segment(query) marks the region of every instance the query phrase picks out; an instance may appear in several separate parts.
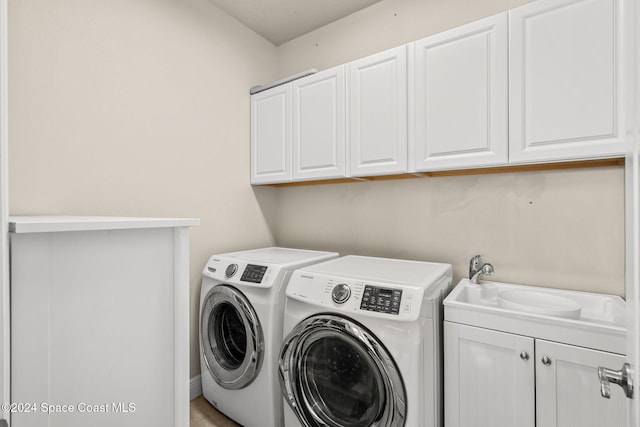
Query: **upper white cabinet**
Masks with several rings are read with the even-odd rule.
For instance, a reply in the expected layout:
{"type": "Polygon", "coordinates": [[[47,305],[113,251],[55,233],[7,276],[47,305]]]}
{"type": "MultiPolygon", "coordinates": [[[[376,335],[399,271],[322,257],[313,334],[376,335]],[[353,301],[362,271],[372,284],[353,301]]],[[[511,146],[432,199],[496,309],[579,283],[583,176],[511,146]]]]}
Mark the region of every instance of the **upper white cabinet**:
{"type": "Polygon", "coordinates": [[[345,157],[345,122],[346,118],[345,66],[341,66],[299,79],[252,95],[251,100],[251,184],[262,184],[344,177],[346,168],[345,157]]]}
{"type": "Polygon", "coordinates": [[[508,16],[506,12],[414,42],[409,45],[410,82],[409,99],[409,113],[410,145],[413,149],[413,168],[418,171],[426,171],[506,164],[508,160],[508,95],[507,91],[508,59],[508,45],[507,32],[508,16]]]}
{"type": "Polygon", "coordinates": [[[348,63],[349,127],[350,176],[380,175],[407,172],[407,62],[406,45],[348,63]]]}
{"type": "Polygon", "coordinates": [[[516,163],[613,156],[624,154],[625,90],[625,62],[623,35],[625,30],[622,0],[540,0],[510,11],[509,89],[510,93],[509,111],[510,117],[509,153],[510,161],[516,163]]]}
{"type": "Polygon", "coordinates": [[[257,184],[286,182],[292,180],[291,151],[291,84],[284,84],[256,94],[251,96],[251,184],[257,184]]]}
{"type": "Polygon", "coordinates": [[[293,152],[293,181],[298,180],[345,177],[345,115],[346,111],[345,90],[345,66],[339,66],[292,82],[292,92],[293,106],[292,110],[293,152]]]}
{"type": "Polygon", "coordinates": [[[275,87],[251,96],[251,183],[259,184],[396,174],[623,156],[630,112],[632,64],[633,21],[627,10],[631,0],[537,0],[521,7],[275,87]]]}

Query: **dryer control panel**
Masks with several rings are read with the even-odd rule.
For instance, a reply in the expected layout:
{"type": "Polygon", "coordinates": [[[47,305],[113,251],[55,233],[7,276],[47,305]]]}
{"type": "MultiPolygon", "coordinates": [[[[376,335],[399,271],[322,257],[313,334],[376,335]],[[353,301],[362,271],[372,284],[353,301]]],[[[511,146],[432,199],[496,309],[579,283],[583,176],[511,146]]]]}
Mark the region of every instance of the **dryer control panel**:
{"type": "Polygon", "coordinates": [[[247,264],[244,270],[240,279],[242,281],[254,283],[261,283],[266,272],[268,267],[267,266],[251,264],[247,264]]]}
{"type": "Polygon", "coordinates": [[[215,257],[212,257],[204,268],[203,275],[224,283],[239,285],[252,286],[263,288],[271,287],[281,271],[281,267],[267,264],[249,263],[238,260],[223,259],[215,257]]]}

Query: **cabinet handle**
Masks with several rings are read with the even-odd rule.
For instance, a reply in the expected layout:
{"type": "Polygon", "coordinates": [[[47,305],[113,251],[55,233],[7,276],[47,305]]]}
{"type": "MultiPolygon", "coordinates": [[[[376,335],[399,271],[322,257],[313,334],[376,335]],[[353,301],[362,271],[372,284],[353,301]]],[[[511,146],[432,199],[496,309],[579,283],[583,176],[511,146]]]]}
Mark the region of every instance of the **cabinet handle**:
{"type": "Polygon", "coordinates": [[[544,356],[543,355],[542,360],[543,365],[548,366],[550,366],[552,362],[551,363],[551,359],[547,356],[544,356]]]}
{"type": "Polygon", "coordinates": [[[525,361],[529,360],[529,356],[527,352],[523,351],[520,354],[520,358],[524,361],[525,361]]]}
{"type": "Polygon", "coordinates": [[[611,396],[610,385],[611,383],[620,385],[623,389],[627,398],[633,398],[633,387],[631,366],[626,362],[621,370],[613,370],[599,366],[598,369],[598,376],[600,381],[602,397],[609,399],[611,396]]]}

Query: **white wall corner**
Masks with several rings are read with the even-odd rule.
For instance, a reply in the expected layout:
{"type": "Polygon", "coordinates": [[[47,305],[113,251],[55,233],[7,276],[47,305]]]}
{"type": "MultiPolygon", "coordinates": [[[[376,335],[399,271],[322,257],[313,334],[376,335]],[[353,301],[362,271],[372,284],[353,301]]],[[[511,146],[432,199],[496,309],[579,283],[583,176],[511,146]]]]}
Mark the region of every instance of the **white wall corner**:
{"type": "Polygon", "coordinates": [[[197,376],[191,378],[190,381],[190,400],[192,400],[196,398],[202,394],[202,386],[201,375],[197,375],[197,376]]]}

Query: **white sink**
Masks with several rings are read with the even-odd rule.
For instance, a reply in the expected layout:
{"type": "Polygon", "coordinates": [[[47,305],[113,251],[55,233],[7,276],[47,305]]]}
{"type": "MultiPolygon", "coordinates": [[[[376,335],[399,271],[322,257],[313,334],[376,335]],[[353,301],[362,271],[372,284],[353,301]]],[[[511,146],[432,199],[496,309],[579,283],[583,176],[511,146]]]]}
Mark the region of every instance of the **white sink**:
{"type": "Polygon", "coordinates": [[[538,291],[522,290],[504,290],[497,292],[496,296],[497,300],[498,306],[507,309],[533,313],[549,316],[556,316],[566,318],[579,319],[582,306],[570,298],[538,291]]]}
{"type": "Polygon", "coordinates": [[[626,353],[626,310],[625,301],[618,296],[488,281],[483,281],[479,284],[473,284],[466,278],[460,281],[445,300],[445,320],[469,325],[538,337],[545,339],[606,351],[626,353]]]}

